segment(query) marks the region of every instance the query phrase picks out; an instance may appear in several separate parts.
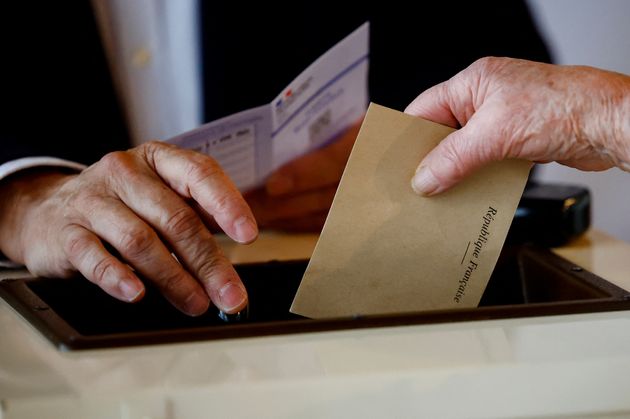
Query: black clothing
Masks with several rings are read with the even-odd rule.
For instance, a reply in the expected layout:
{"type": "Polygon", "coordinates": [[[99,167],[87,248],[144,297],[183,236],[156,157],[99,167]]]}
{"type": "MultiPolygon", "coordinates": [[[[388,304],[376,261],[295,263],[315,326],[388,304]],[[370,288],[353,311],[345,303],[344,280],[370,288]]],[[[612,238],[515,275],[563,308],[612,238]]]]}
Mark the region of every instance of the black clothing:
{"type": "MultiPolygon", "coordinates": [[[[392,6],[388,3],[371,6],[363,2],[351,2],[338,11],[337,4],[326,0],[314,3],[293,4],[288,8],[266,2],[243,3],[201,1],[200,10],[202,47],[204,70],[204,108],[207,121],[271,101],[288,83],[320,55],[367,20],[371,21],[370,44],[370,100],[386,106],[402,109],[421,91],[452,76],[480,57],[489,55],[517,57],[546,62],[550,61],[549,54],[534,26],[525,4],[521,2],[419,2],[392,6]]],[[[4,61],[0,83],[4,104],[0,132],[0,163],[23,156],[44,155],[55,156],[85,163],[96,162],[106,151],[129,148],[129,138],[119,102],[116,97],[89,0],[65,2],[11,2],[0,7],[3,22],[0,26],[4,61]]]]}

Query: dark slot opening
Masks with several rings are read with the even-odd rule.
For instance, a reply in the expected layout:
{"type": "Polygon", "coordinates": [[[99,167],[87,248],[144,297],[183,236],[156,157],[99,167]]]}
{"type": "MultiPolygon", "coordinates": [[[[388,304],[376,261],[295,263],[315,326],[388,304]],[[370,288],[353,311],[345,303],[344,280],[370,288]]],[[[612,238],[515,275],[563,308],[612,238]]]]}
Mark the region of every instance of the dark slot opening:
{"type": "MultiPolygon", "coordinates": [[[[148,287],[144,299],[134,305],[117,301],[83,278],[76,278],[71,280],[49,279],[30,282],[28,286],[44,302],[82,335],[94,335],[165,330],[186,328],[230,325],[218,317],[217,309],[212,308],[203,316],[192,318],[179,312],[152,287],[148,287]]],[[[611,296],[606,291],[588,283],[554,264],[555,258],[534,257],[518,248],[506,248],[498,262],[487,288],[480,303],[480,307],[600,298],[611,296]]],[[[303,318],[288,311],[307,265],[307,261],[273,262],[262,264],[241,265],[236,268],[248,291],[250,302],[247,317],[238,323],[254,323],[292,320],[303,318]]]]}
{"type": "Polygon", "coordinates": [[[193,318],[180,313],[153,288],[149,285],[144,299],[134,305],[117,301],[83,278],[11,280],[0,281],[0,295],[57,346],[66,349],[75,349],[228,338],[336,330],[352,328],[364,328],[450,322],[630,309],[630,293],[561,258],[547,250],[525,246],[505,246],[478,308],[443,310],[334,319],[312,320],[292,314],[288,311],[308,261],[276,262],[235,266],[248,290],[250,301],[247,317],[237,322],[225,322],[219,318],[217,310],[212,308],[202,316],[193,318]]]}

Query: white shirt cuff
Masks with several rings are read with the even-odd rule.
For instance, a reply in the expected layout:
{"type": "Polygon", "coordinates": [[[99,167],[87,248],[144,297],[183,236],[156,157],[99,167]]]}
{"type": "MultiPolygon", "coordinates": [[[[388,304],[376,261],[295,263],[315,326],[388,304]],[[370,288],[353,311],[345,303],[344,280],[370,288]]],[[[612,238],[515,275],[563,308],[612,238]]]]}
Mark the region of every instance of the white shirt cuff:
{"type": "Polygon", "coordinates": [[[82,164],[54,157],[27,157],[6,162],[0,165],[0,180],[10,175],[23,170],[36,167],[57,167],[68,168],[80,171],[86,168],[86,166],[82,164]]]}
{"type": "MultiPolygon", "coordinates": [[[[0,165],[0,181],[10,175],[23,170],[36,167],[56,167],[67,168],[80,171],[86,168],[86,166],[82,164],[74,162],[53,157],[27,157],[6,162],[0,165]]],[[[0,252],[0,268],[14,268],[22,266],[20,265],[8,260],[0,252]]]]}

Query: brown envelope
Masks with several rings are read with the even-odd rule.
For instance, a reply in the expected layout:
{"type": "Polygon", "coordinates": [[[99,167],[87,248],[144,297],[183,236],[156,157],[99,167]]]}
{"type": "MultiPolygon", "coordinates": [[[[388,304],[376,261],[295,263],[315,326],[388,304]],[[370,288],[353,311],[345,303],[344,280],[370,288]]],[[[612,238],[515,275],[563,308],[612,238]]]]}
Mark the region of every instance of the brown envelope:
{"type": "Polygon", "coordinates": [[[530,168],[530,162],[511,160],[491,164],[446,193],[428,198],[419,196],[412,191],[410,181],[418,164],[427,153],[453,129],[371,103],[347,165],[325,225],[291,308],[291,312],[314,318],[405,312],[477,306],[495,265],[526,182],[530,168]]]}

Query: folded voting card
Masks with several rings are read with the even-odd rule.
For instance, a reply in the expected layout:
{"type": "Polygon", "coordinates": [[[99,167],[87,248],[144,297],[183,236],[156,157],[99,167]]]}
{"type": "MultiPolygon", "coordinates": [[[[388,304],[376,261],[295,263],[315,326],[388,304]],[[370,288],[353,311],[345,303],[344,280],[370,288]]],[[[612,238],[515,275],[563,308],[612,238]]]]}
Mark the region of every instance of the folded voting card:
{"type": "Polygon", "coordinates": [[[368,85],[369,23],[365,23],[321,56],[285,88],[271,103],[234,114],[209,123],[189,132],[177,136],[167,141],[181,147],[193,149],[213,157],[241,190],[245,191],[261,185],[270,174],[284,164],[303,154],[320,147],[340,134],[364,115],[368,102],[368,85]]]}
{"type": "Polygon", "coordinates": [[[423,157],[454,129],[371,104],[348,162],[323,230],[291,308],[292,312],[312,318],[407,312],[477,306],[498,258],[527,179],[530,165],[527,161],[508,160],[491,164],[446,193],[432,197],[420,197],[411,189],[410,180],[423,157]]]}

